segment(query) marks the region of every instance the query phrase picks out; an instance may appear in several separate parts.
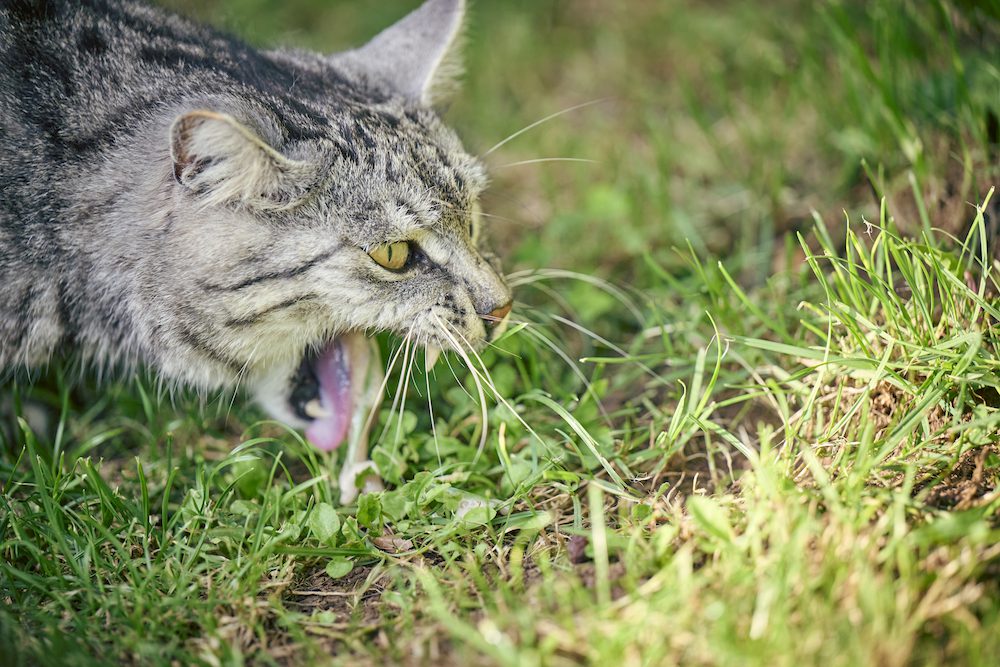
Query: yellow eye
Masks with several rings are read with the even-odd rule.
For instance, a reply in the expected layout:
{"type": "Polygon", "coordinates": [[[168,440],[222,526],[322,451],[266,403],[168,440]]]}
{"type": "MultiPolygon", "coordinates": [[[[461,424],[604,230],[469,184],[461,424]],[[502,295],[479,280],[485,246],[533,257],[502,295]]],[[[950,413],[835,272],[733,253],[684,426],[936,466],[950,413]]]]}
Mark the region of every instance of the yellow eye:
{"type": "Polygon", "coordinates": [[[378,246],[372,249],[369,254],[375,262],[387,269],[395,271],[401,270],[406,263],[410,253],[410,244],[406,241],[402,241],[378,246]]]}

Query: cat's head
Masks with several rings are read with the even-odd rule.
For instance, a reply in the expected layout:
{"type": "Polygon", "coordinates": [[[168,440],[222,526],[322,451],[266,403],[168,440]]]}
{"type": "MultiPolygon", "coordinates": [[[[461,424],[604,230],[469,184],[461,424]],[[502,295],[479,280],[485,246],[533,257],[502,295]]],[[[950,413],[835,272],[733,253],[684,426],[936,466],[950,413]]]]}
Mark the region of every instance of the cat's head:
{"type": "MultiPolygon", "coordinates": [[[[483,166],[441,121],[433,107],[453,79],[464,4],[461,0],[428,0],[422,7],[357,50],[324,59],[301,54],[273,56],[303,73],[301,109],[294,106],[294,88],[283,101],[284,119],[266,102],[235,96],[214,107],[181,112],[171,125],[171,156],[176,184],[175,205],[189,213],[172,237],[185,245],[195,286],[185,300],[192,322],[193,345],[243,375],[271,414],[297,426],[311,426],[335,412],[343,413],[367,368],[370,345],[359,341],[367,334],[388,330],[428,348],[479,348],[500,332],[511,308],[511,295],[495,257],[481,247],[481,221],[477,201],[487,182],[483,166]],[[340,88],[327,104],[317,92],[325,80],[340,88]]],[[[323,447],[338,445],[347,425],[328,423],[330,433],[311,438],[323,447]]]]}

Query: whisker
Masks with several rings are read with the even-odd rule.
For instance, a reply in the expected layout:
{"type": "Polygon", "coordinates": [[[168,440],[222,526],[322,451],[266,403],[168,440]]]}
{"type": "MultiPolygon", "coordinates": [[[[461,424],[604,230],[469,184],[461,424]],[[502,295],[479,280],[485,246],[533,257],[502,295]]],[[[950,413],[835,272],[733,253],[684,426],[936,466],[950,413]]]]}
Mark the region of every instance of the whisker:
{"type": "Polygon", "coordinates": [[[480,211],[480,215],[484,217],[491,218],[514,224],[525,224],[520,221],[512,218],[511,218],[483,211],[480,211]]]}
{"type": "MultiPolygon", "coordinates": [[[[491,213],[484,211],[480,211],[480,215],[484,217],[494,218],[506,222],[519,225],[526,225],[523,221],[491,213]]],[[[432,201],[450,209],[459,209],[460,207],[453,203],[439,198],[435,198],[431,197],[432,201]]]]}
{"type": "Polygon", "coordinates": [[[579,163],[598,164],[598,161],[584,158],[560,157],[545,157],[525,160],[504,164],[493,167],[494,170],[502,169],[520,166],[553,162],[566,162],[579,163]]]}
{"type": "Polygon", "coordinates": [[[532,123],[525,127],[513,133],[484,152],[480,157],[485,158],[503,146],[525,133],[549,121],[568,113],[591,106],[605,102],[612,98],[601,98],[586,102],[558,111],[532,123]]]}
{"type": "MultiPolygon", "coordinates": [[[[423,398],[423,395],[421,387],[416,377],[417,373],[411,373],[411,385],[419,397],[423,398]]],[[[419,350],[423,345],[418,338],[414,343],[415,348],[413,361],[411,362],[411,366],[416,367],[416,350],[419,350]]]]}
{"type": "Polygon", "coordinates": [[[529,325],[525,329],[526,332],[534,337],[555,353],[571,370],[584,385],[587,394],[589,394],[597,406],[599,411],[610,427],[611,425],[611,420],[598,395],[592,384],[586,376],[573,361],[566,352],[561,349],[557,344],[542,333],[536,328],[529,325]]]}
{"type": "MultiPolygon", "coordinates": [[[[622,348],[612,343],[603,337],[581,325],[558,315],[552,314],[551,318],[574,329],[584,335],[596,340],[624,358],[630,358],[632,355],[622,348]]],[[[644,363],[637,361],[637,365],[645,372],[657,380],[662,378],[644,363]]]]}
{"type": "Polygon", "coordinates": [[[437,323],[440,328],[440,332],[451,342],[456,351],[465,362],[470,371],[478,392],[481,411],[481,434],[476,456],[474,458],[474,463],[478,461],[485,447],[487,437],[488,421],[488,410],[483,386],[471,360],[468,355],[456,339],[452,336],[439,317],[435,314],[434,317],[437,323]]]}
{"type": "Polygon", "coordinates": [[[247,371],[251,364],[259,348],[260,342],[258,342],[251,351],[246,362],[241,368],[237,375],[235,384],[226,414],[226,421],[228,422],[238,394],[240,385],[245,376],[247,371]]]}
{"type": "MultiPolygon", "coordinates": [[[[555,289],[546,284],[538,282],[526,286],[536,290],[548,297],[552,302],[556,304],[564,311],[570,313],[575,313],[573,305],[561,294],[555,289]]],[[[549,315],[541,311],[538,312],[547,316],[549,315]]],[[[525,306],[521,306],[521,310],[525,309],[525,306]]]]}
{"type": "MultiPolygon", "coordinates": [[[[517,333],[519,327],[525,327],[535,324],[530,322],[514,319],[507,316],[508,323],[514,326],[504,333],[501,337],[496,340],[485,340],[485,346],[506,357],[521,359],[521,355],[503,348],[496,344],[504,338],[517,333]]],[[[497,318],[493,316],[485,315],[479,318],[493,322],[500,322],[506,318],[497,318]]]]}
{"type": "Polygon", "coordinates": [[[407,337],[410,342],[410,352],[408,362],[404,357],[405,374],[401,375],[398,391],[401,395],[400,409],[397,418],[397,437],[401,437],[407,397],[407,392],[416,356],[416,346],[413,340],[408,333],[407,337]]]}
{"type": "Polygon", "coordinates": [[[406,347],[401,364],[400,372],[393,403],[387,420],[385,429],[387,429],[392,422],[394,416],[397,416],[396,425],[396,436],[398,437],[401,431],[402,423],[402,415],[405,407],[407,388],[407,377],[408,371],[412,364],[411,357],[414,353],[412,341],[407,334],[406,341],[406,347]],[[397,412],[397,405],[399,408],[397,412]]]}
{"type": "MultiPolygon", "coordinates": [[[[399,357],[406,347],[407,342],[407,338],[404,338],[391,357],[386,369],[383,380],[376,395],[383,396],[387,388],[392,372],[399,357]]],[[[365,424],[365,431],[368,431],[372,426],[377,415],[379,405],[378,401],[372,406],[365,424]]],[[[375,442],[380,443],[386,429],[384,426],[375,442]]],[[[394,396],[393,409],[396,399],[394,396]]],[[[390,417],[391,419],[392,409],[390,409],[390,417]]]]}
{"type": "Polygon", "coordinates": [[[562,279],[577,280],[594,286],[614,297],[625,306],[642,326],[645,322],[641,312],[630,297],[624,291],[613,284],[600,278],[586,274],[560,269],[543,269],[513,272],[505,277],[512,288],[528,285],[541,281],[555,279],[562,279]]]}
{"type": "Polygon", "coordinates": [[[442,352],[442,357],[449,368],[451,373],[457,384],[462,390],[471,400],[476,400],[458,377],[454,367],[450,362],[448,355],[442,352]]]}
{"type": "MultiPolygon", "coordinates": [[[[469,352],[477,359],[485,374],[483,377],[486,381],[494,396],[498,403],[506,407],[519,423],[539,442],[544,442],[539,435],[520,415],[515,409],[498,390],[490,377],[485,365],[481,358],[465,337],[460,332],[456,331],[455,332],[469,348],[469,352]]],[[[478,375],[478,371],[469,364],[469,368],[473,375],[474,379],[478,375]]],[[[454,341],[453,337],[449,336],[450,340],[454,341]]],[[[468,364],[468,357],[466,357],[467,362],[468,364]]]]}
{"type": "Polygon", "coordinates": [[[435,448],[435,452],[439,468],[442,464],[442,460],[439,442],[432,403],[431,391],[429,379],[431,373],[425,367],[425,374],[424,372],[426,386],[428,410],[435,448]]]}

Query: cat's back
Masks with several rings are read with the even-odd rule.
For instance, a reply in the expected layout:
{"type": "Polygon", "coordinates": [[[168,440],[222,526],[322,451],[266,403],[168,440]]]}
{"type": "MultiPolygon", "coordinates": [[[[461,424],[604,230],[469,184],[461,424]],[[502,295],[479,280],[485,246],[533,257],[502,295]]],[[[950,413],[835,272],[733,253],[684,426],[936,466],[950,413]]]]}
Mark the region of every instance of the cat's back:
{"type": "Polygon", "coordinates": [[[0,370],[13,359],[44,359],[66,329],[67,312],[71,292],[105,289],[101,286],[88,288],[94,258],[105,248],[141,234],[136,224],[113,228],[123,220],[148,220],[146,213],[137,211],[128,193],[170,177],[168,127],[179,111],[204,106],[222,109],[250,101],[280,114],[288,109],[308,109],[294,115],[303,127],[315,127],[319,118],[304,95],[319,95],[323,85],[310,75],[309,62],[256,50],[219,32],[134,0],[0,0],[0,370]]]}
{"type": "Polygon", "coordinates": [[[316,54],[260,51],[228,35],[136,0],[7,0],[0,4],[0,138],[6,158],[0,161],[0,170],[10,166],[16,155],[36,166],[87,163],[95,154],[122,140],[157,114],[176,110],[180,105],[227,96],[249,100],[286,120],[291,132],[306,136],[319,133],[331,104],[371,102],[370,91],[362,91],[337,68],[316,54]]]}
{"type": "MultiPolygon", "coordinates": [[[[50,160],[78,161],[105,146],[156,109],[183,97],[225,88],[226,79],[237,81],[260,66],[251,61],[263,59],[256,52],[231,38],[141,3],[122,0],[11,0],[0,6],[0,97],[6,141],[45,147],[44,154],[50,160]]],[[[266,75],[272,79],[281,73],[272,69],[266,75]]]]}

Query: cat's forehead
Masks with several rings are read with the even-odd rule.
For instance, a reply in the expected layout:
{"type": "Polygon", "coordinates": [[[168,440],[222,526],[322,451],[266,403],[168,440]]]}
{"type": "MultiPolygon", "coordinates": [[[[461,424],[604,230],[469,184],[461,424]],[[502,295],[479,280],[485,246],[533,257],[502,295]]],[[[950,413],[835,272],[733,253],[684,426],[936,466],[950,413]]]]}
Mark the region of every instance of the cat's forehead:
{"type": "Polygon", "coordinates": [[[341,119],[336,129],[339,140],[357,153],[357,158],[373,171],[373,176],[381,176],[391,183],[404,183],[417,179],[427,190],[435,190],[453,204],[461,204],[468,194],[476,195],[485,186],[485,177],[481,164],[466,152],[456,134],[442,122],[433,111],[425,108],[410,108],[387,105],[358,106],[350,110],[349,117],[341,119]]]}
{"type": "Polygon", "coordinates": [[[430,228],[442,231],[465,229],[473,204],[486,185],[485,170],[480,162],[466,152],[455,134],[426,109],[406,109],[376,106],[356,109],[333,124],[334,140],[353,177],[348,182],[332,183],[338,192],[349,235],[368,239],[389,240],[408,237],[417,230],[430,228]]]}

